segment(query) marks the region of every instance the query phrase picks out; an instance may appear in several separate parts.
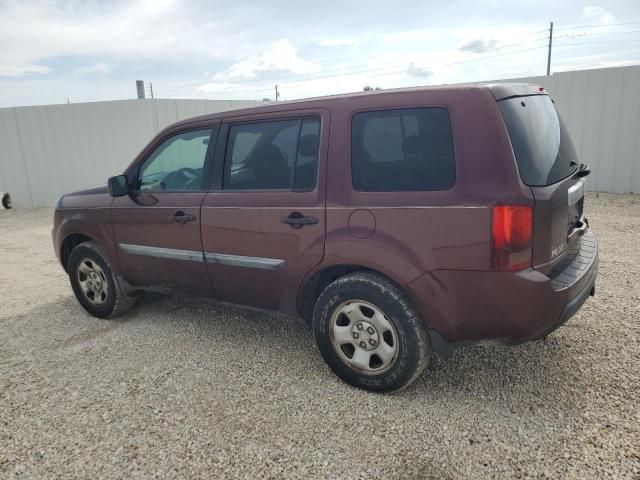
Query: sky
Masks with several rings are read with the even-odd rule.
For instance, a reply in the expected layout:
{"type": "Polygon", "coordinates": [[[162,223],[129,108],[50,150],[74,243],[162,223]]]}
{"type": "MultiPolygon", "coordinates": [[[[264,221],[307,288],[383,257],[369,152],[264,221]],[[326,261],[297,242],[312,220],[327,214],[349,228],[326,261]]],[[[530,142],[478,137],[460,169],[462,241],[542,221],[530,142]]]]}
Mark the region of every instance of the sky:
{"type": "Polygon", "coordinates": [[[480,81],[546,74],[549,21],[554,21],[552,72],[640,64],[640,0],[581,1],[577,0],[435,0],[353,1],[345,0],[301,1],[133,0],[0,0],[0,107],[136,98],[135,79],[153,83],[154,98],[275,99],[275,84],[279,85],[280,100],[359,91],[365,86],[386,88],[480,81]]]}

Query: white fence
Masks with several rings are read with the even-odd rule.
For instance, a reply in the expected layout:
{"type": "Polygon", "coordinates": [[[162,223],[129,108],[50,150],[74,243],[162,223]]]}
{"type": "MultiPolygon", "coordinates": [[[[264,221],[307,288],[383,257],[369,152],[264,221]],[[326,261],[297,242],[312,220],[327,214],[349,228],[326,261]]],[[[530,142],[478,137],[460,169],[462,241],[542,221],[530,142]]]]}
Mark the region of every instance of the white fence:
{"type": "MultiPolygon", "coordinates": [[[[178,120],[201,114],[226,110],[260,102],[247,101],[169,100],[127,100],[78,104],[11,108],[0,109],[0,191],[10,191],[14,207],[32,207],[53,206],[62,193],[106,182],[107,177],[121,172],[150,139],[162,128],[178,120]]],[[[543,85],[551,94],[572,135],[582,163],[590,164],[593,170],[586,183],[591,190],[621,193],[629,192],[640,193],[640,66],[558,73],[554,75],[501,81],[524,81],[543,85]]]]}
{"type": "Polygon", "coordinates": [[[11,108],[0,109],[0,191],[9,191],[13,207],[52,207],[63,193],[98,184],[104,184],[109,176],[121,173],[152,137],[163,128],[181,119],[260,103],[252,101],[170,100],[153,100],[147,99],[11,108]]]}
{"type": "Polygon", "coordinates": [[[544,86],[548,91],[553,99],[570,132],[578,153],[580,162],[591,165],[592,174],[587,178],[588,190],[618,193],[640,193],[640,66],[625,67],[557,73],[550,76],[532,77],[500,81],[530,82],[544,86]]]}

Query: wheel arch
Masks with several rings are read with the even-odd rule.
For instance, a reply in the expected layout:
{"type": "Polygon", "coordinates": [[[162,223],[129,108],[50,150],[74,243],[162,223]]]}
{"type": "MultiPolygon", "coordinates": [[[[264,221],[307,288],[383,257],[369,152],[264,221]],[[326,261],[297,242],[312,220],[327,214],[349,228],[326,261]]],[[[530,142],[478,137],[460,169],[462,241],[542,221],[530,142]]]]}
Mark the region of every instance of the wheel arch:
{"type": "Polygon", "coordinates": [[[60,248],[60,259],[63,267],[68,274],[68,262],[71,252],[77,245],[91,241],[95,240],[91,237],[83,233],[70,233],[65,237],[61,243],[60,248]]]}
{"type": "Polygon", "coordinates": [[[324,289],[335,280],[346,275],[356,272],[369,272],[380,276],[390,281],[399,289],[415,304],[415,302],[410,293],[397,278],[370,266],[354,263],[335,263],[337,264],[321,265],[307,275],[307,276],[301,283],[298,291],[296,307],[299,315],[310,325],[313,315],[313,309],[318,298],[324,289]]]}

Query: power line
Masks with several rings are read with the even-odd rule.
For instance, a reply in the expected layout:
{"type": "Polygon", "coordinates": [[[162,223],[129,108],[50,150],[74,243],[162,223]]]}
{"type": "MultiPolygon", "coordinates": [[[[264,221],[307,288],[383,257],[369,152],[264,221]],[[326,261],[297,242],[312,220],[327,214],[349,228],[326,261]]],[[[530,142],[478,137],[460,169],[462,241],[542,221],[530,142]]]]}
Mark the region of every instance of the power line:
{"type": "MultiPolygon", "coordinates": [[[[510,52],[500,53],[493,55],[470,59],[463,60],[441,64],[443,66],[455,65],[479,61],[520,53],[538,50],[546,48],[546,46],[533,47],[535,48],[522,49],[510,52]]],[[[288,82],[282,82],[278,85],[292,85],[321,79],[332,78],[356,75],[363,73],[367,73],[394,68],[394,66],[390,66],[382,69],[374,69],[363,71],[334,75],[328,75],[311,79],[288,82]]],[[[399,70],[369,75],[373,78],[400,74],[409,72],[413,68],[428,68],[428,65],[415,65],[412,67],[399,70]]],[[[262,89],[240,90],[223,89],[207,93],[245,93],[271,91],[272,87],[262,89]]]]}
{"type": "MultiPolygon", "coordinates": [[[[540,46],[532,48],[525,49],[488,56],[485,56],[481,58],[464,60],[442,64],[442,66],[448,66],[484,60],[504,56],[538,50],[543,49],[548,47],[544,46],[540,46]]],[[[372,75],[372,77],[377,77],[395,74],[402,73],[406,73],[410,71],[410,69],[407,69],[399,71],[390,73],[385,73],[377,75],[372,75]]],[[[415,66],[418,68],[425,68],[428,66],[415,66]]]]}
{"type": "Polygon", "coordinates": [[[586,25],[560,27],[555,30],[568,30],[572,29],[595,28],[600,28],[617,26],[634,25],[640,25],[640,22],[625,22],[627,23],[608,24],[586,25]]]}
{"type": "Polygon", "coordinates": [[[572,34],[567,34],[560,36],[555,38],[568,38],[589,37],[607,35],[620,35],[627,34],[640,33],[640,30],[631,30],[633,31],[615,32],[588,33],[572,34]]]}
{"type": "MultiPolygon", "coordinates": [[[[280,86],[287,85],[291,88],[299,88],[294,85],[319,80],[365,74],[374,74],[370,77],[381,77],[406,73],[415,68],[428,68],[430,65],[411,64],[408,69],[405,64],[389,65],[385,67],[365,68],[368,64],[361,64],[302,74],[295,74],[226,82],[231,87],[222,87],[218,90],[212,90],[207,93],[244,93],[273,91],[273,86],[263,88],[237,89],[236,85],[250,85],[255,84],[256,87],[265,82],[277,81],[280,86]],[[405,68],[393,71],[386,70],[401,67],[405,68]],[[339,72],[331,75],[326,73],[339,72]]],[[[548,40],[547,36],[525,42],[503,45],[497,45],[490,49],[500,52],[493,55],[486,55],[476,58],[471,58],[439,65],[448,66],[486,60],[503,56],[539,50],[547,47],[547,45],[511,51],[501,52],[502,50],[524,45],[529,45],[548,40]]],[[[555,30],[566,30],[620,26],[627,25],[640,25],[639,21],[604,25],[581,25],[555,28],[555,30]]],[[[553,46],[573,46],[640,41],[634,39],[630,40],[621,40],[557,44],[553,46]]],[[[584,33],[576,36],[587,37],[603,35],[640,33],[640,29],[630,31],[618,32],[584,33]]],[[[523,35],[535,35],[541,33],[549,33],[549,30],[541,30],[536,32],[531,32],[523,35]]],[[[568,34],[555,38],[571,38],[568,34]]]]}
{"type": "MultiPolygon", "coordinates": [[[[495,58],[519,53],[523,53],[548,48],[545,46],[541,46],[525,49],[524,49],[487,56],[474,59],[468,59],[442,64],[442,66],[447,66],[467,63],[495,58]]],[[[590,45],[640,41],[640,39],[634,39],[632,40],[619,40],[609,41],[585,42],[566,44],[556,44],[553,46],[567,46],[590,45]]],[[[320,79],[348,76],[364,73],[374,72],[383,69],[374,69],[367,71],[363,71],[337,75],[332,75],[311,79],[305,81],[310,81],[320,79]]],[[[410,72],[411,68],[406,68],[405,69],[373,75],[370,76],[376,78],[378,77],[410,72]]],[[[414,65],[412,68],[427,68],[429,65],[414,65]]],[[[282,82],[285,84],[291,84],[300,83],[300,81],[295,82],[282,82]]],[[[393,67],[384,67],[388,69],[393,67]]]]}
{"type": "Polygon", "coordinates": [[[597,45],[602,44],[619,43],[636,42],[640,41],[640,39],[629,39],[625,40],[621,40],[603,41],[590,42],[568,43],[554,45],[557,46],[567,46],[590,45],[597,45]]]}
{"type": "MultiPolygon", "coordinates": [[[[229,88],[221,87],[220,91],[231,93],[236,92],[261,91],[272,90],[272,87],[262,89],[242,90],[236,90],[233,86],[238,84],[258,84],[271,81],[278,81],[280,85],[284,85],[304,81],[309,81],[355,75],[380,72],[386,70],[400,67],[404,67],[402,71],[407,71],[411,69],[405,67],[406,63],[381,67],[361,69],[368,64],[357,65],[349,67],[330,69],[311,74],[302,74],[281,76],[258,79],[247,81],[226,82],[233,87],[229,88]],[[331,75],[324,75],[330,72],[341,72],[331,75]],[[287,81],[286,80],[295,78],[295,80],[287,81]],[[358,69],[355,71],[349,71],[354,69],[358,69]]],[[[540,46],[530,49],[523,49],[514,51],[500,52],[494,55],[462,60],[445,64],[450,65],[462,63],[479,61],[484,59],[524,52],[544,48],[544,46],[540,46]]],[[[500,50],[533,43],[547,39],[542,38],[528,42],[524,42],[493,47],[492,50],[500,50]]],[[[414,65],[413,68],[424,68],[428,65],[414,65]]]]}

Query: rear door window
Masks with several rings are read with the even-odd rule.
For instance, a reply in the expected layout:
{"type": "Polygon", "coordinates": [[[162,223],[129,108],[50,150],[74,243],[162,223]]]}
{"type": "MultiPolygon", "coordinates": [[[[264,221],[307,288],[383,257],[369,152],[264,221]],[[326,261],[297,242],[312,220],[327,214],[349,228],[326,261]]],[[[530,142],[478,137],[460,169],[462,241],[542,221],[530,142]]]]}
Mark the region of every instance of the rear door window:
{"type": "Polygon", "coordinates": [[[553,104],[547,95],[536,95],[534,96],[518,97],[502,100],[498,103],[510,137],[522,181],[529,186],[547,186],[558,182],[566,178],[575,172],[578,166],[577,155],[572,141],[564,123],[557,113],[553,104]]]}
{"type": "Polygon", "coordinates": [[[315,186],[316,180],[320,134],[320,118],[310,117],[232,125],[229,130],[224,174],[223,189],[236,190],[311,190],[315,186]]]}
{"type": "Polygon", "coordinates": [[[446,190],[453,186],[455,179],[455,167],[453,143],[449,114],[444,108],[416,108],[365,112],[354,114],[352,121],[352,180],[354,189],[358,191],[382,192],[389,191],[419,191],[446,190]]]}

